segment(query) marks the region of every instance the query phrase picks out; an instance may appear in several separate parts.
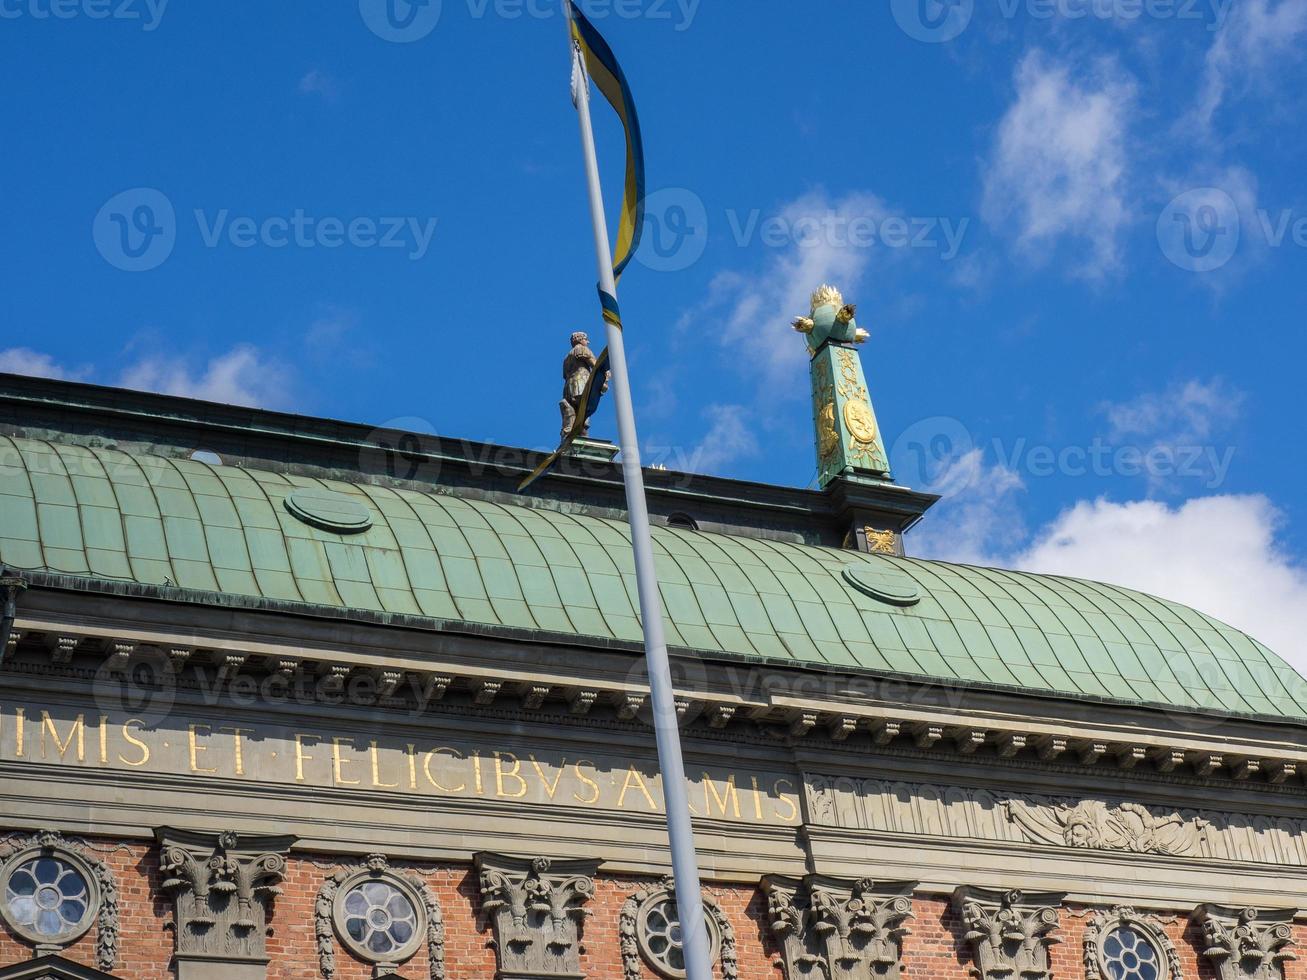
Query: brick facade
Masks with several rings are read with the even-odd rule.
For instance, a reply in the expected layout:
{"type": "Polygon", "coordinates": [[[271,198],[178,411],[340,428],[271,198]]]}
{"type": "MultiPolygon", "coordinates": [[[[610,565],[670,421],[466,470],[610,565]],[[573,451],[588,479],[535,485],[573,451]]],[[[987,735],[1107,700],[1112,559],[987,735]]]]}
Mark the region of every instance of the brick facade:
{"type": "MultiPolygon", "coordinates": [[[[88,841],[90,853],[111,867],[119,888],[120,956],[113,974],[123,980],[162,980],[172,975],[171,901],[160,892],[157,849],[138,843],[88,841]]],[[[419,873],[440,902],[445,926],[445,958],[449,980],[489,980],[496,973],[492,934],[480,907],[476,875],[471,866],[394,862],[393,870],[419,873]]],[[[281,896],[276,899],[268,943],[270,980],[314,980],[320,976],[314,930],[314,904],[324,880],[346,865],[330,857],[296,854],[291,857],[281,896]]],[[[946,897],[917,897],[903,948],[903,976],[909,980],[970,980],[971,957],[958,918],[946,897]]],[[[767,927],[765,897],[757,887],[711,884],[709,888],[735,930],[740,980],[782,980],[779,953],[767,927]]],[[[618,918],[624,901],[649,879],[600,875],[583,932],[583,968],[589,980],[623,980],[618,918]]],[[[1093,908],[1069,905],[1061,910],[1058,942],[1050,953],[1054,980],[1084,980],[1083,936],[1093,908]]],[[[1216,980],[1214,972],[1197,950],[1200,938],[1184,910],[1158,916],[1180,955],[1183,980],[1216,980]]],[[[31,958],[32,950],[0,923],[0,968],[31,958]]],[[[338,980],[369,980],[372,966],[356,960],[337,942],[336,964],[338,980]]],[[[95,928],[62,955],[90,967],[95,963],[95,928]]],[[[402,970],[404,976],[419,980],[429,976],[425,946],[402,970]]],[[[1286,963],[1285,980],[1307,980],[1307,961],[1296,960],[1286,963]]],[[[1294,926],[1295,940],[1307,944],[1307,926],[1294,926]]],[[[646,965],[644,977],[656,976],[646,965]]]]}

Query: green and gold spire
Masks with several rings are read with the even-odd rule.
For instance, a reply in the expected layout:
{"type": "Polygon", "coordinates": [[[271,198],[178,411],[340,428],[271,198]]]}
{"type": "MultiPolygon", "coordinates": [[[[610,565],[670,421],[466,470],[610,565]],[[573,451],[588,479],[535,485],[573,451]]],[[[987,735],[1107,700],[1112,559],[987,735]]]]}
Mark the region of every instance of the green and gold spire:
{"type": "Polygon", "coordinates": [[[854,305],[846,305],[839,289],[823,284],[813,295],[810,314],[793,320],[795,330],[806,335],[811,362],[810,367],[818,465],[818,486],[824,488],[839,476],[860,477],[883,482],[891,482],[889,461],[870,398],[857,346],[866,342],[870,335],[856,324],[854,305]]]}

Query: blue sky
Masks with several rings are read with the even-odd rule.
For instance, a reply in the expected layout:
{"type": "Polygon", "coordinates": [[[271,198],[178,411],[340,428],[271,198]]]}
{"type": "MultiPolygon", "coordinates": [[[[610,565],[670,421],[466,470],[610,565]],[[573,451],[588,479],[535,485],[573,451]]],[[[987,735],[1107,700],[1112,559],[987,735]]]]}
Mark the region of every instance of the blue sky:
{"type": "MultiPolygon", "coordinates": [[[[822,280],[840,285],[873,335],[863,358],[898,478],[948,496],[910,543],[915,553],[1102,577],[1188,601],[1252,631],[1289,656],[1307,633],[1307,536],[1300,400],[1307,259],[1303,48],[1307,0],[813,0],[614,0],[585,4],[630,75],[645,128],[652,218],[646,247],[622,284],[645,456],[673,467],[801,486],[815,473],[803,342],[786,325],[822,280]]],[[[600,330],[563,23],[553,0],[340,0],[334,4],[123,0],[0,0],[4,214],[1,367],[418,428],[493,442],[549,449],[558,429],[559,366],[572,329],[600,330]]],[[[622,153],[613,119],[600,113],[602,163],[615,193],[622,153]]],[[[614,431],[609,408],[595,423],[599,436],[614,431]]]]}

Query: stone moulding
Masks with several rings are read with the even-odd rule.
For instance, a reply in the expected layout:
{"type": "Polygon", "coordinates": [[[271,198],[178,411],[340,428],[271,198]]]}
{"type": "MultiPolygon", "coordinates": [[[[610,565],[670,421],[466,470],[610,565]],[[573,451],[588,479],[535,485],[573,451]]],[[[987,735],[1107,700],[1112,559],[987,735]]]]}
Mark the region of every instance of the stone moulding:
{"type": "MultiPolygon", "coordinates": [[[[94,919],[97,928],[95,945],[97,968],[106,971],[113,969],[118,960],[119,920],[118,889],[115,877],[109,867],[77,843],[54,831],[42,831],[29,837],[13,839],[0,846],[0,878],[6,879],[9,870],[33,858],[51,856],[65,860],[82,874],[88,886],[90,908],[95,910],[94,919]]],[[[54,943],[40,941],[39,937],[30,937],[39,953],[55,953],[74,944],[88,930],[82,929],[68,936],[66,940],[54,943]]],[[[28,940],[24,931],[10,925],[14,933],[28,940]]]]}
{"type": "Polygon", "coordinates": [[[155,832],[160,845],[160,867],[163,877],[162,890],[173,897],[175,904],[175,939],[179,980],[186,980],[188,960],[194,962],[196,976],[211,975],[214,962],[229,963],[227,977],[262,976],[266,968],[266,933],[271,908],[286,870],[286,857],[295,837],[239,837],[234,832],[200,833],[163,828],[155,832]]]}
{"type": "Polygon", "coordinates": [[[492,927],[500,980],[535,980],[539,978],[580,978],[581,928],[590,911],[583,907],[595,893],[594,877],[602,861],[552,861],[546,857],[518,858],[480,852],[473,857],[478,876],[483,910],[487,913],[492,927]]]}
{"type": "Polygon", "coordinates": [[[1190,918],[1200,926],[1203,939],[1202,955],[1212,963],[1220,980],[1284,980],[1284,962],[1298,958],[1291,948],[1294,944],[1291,927],[1296,910],[1261,910],[1253,908],[1236,908],[1207,904],[1198,907],[1190,918]]]}
{"type": "Polygon", "coordinates": [[[912,915],[912,894],[916,882],[878,883],[870,879],[849,880],[813,874],[800,879],[769,875],[762,880],[762,887],[767,896],[770,927],[780,945],[786,980],[802,980],[813,975],[835,980],[898,980],[900,975],[902,938],[909,933],[905,924],[912,915]]]}
{"type": "Polygon", "coordinates": [[[974,962],[971,971],[976,980],[1051,980],[1049,949],[1061,940],[1051,934],[1058,928],[1060,906],[1065,898],[1065,893],[1043,893],[1027,894],[1017,890],[997,891],[965,886],[954,891],[953,903],[961,918],[965,930],[964,937],[973,950],[974,962]]]}
{"type": "MultiPolygon", "coordinates": [[[[675,900],[674,880],[666,876],[659,882],[646,885],[625,900],[619,916],[619,934],[624,980],[641,980],[642,973],[640,965],[642,958],[655,973],[670,980],[680,980],[686,976],[686,971],[672,969],[661,963],[649,945],[644,916],[650,908],[662,902],[675,900]]],[[[738,968],[735,932],[713,895],[704,892],[702,896],[712,946],[711,959],[720,963],[722,980],[738,980],[738,968]]]]}
{"type": "Polygon", "coordinates": [[[1157,980],[1182,980],[1182,972],[1178,951],[1167,935],[1159,920],[1152,916],[1142,915],[1129,906],[1116,906],[1108,910],[1099,910],[1094,913],[1087,926],[1084,935],[1084,962],[1087,980],[1112,980],[1111,973],[1107,970],[1102,948],[1103,941],[1116,929],[1129,928],[1139,931],[1163,956],[1157,964],[1157,980]]]}
{"type": "Polygon", "coordinates": [[[315,900],[315,937],[321,975],[328,980],[334,980],[337,974],[333,936],[339,936],[347,947],[339,906],[345,895],[358,884],[370,880],[384,881],[401,890],[413,905],[419,916],[419,927],[408,947],[389,957],[365,957],[374,964],[374,976],[390,976],[404,962],[411,958],[425,941],[427,948],[430,980],[444,980],[446,974],[444,954],[444,928],[442,912],[435,895],[425,881],[415,874],[401,874],[390,869],[388,859],[379,853],[368,856],[363,864],[344,868],[326,879],[315,900]]]}

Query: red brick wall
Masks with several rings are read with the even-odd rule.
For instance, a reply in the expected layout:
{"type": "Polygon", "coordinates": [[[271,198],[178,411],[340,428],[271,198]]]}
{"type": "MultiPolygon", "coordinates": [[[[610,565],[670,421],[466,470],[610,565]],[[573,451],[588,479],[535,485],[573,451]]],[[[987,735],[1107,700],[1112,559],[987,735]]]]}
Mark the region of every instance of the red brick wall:
{"type": "MultiPolygon", "coordinates": [[[[171,975],[171,903],[160,894],[157,852],[153,846],[93,841],[92,853],[111,867],[119,885],[120,955],[114,974],[126,980],[164,980],[171,975]]],[[[475,874],[470,867],[400,862],[394,868],[418,873],[434,891],[444,914],[446,971],[450,980],[491,980],[496,962],[485,917],[480,914],[475,874]]],[[[319,975],[314,928],[314,902],[323,881],[344,865],[331,858],[296,855],[291,858],[282,894],[276,901],[268,944],[271,980],[315,980],[319,975]]],[[[904,945],[904,980],[969,980],[970,957],[956,916],[945,898],[917,898],[904,945]]],[[[765,921],[766,900],[758,888],[729,885],[708,885],[735,930],[740,980],[782,980],[777,951],[765,921]]],[[[623,980],[618,924],[622,904],[648,879],[604,877],[599,879],[584,930],[582,966],[589,980],[623,980]]],[[[1051,955],[1055,980],[1083,980],[1083,935],[1093,910],[1073,905],[1062,910],[1058,943],[1051,955]]],[[[1182,912],[1164,924],[1181,957],[1183,980],[1216,980],[1212,969],[1197,953],[1199,937],[1182,912]]],[[[30,958],[31,950],[0,924],[0,968],[30,958]]],[[[337,976],[342,980],[369,980],[372,967],[356,960],[336,942],[337,976]]],[[[95,965],[94,929],[64,955],[85,965],[95,965]]],[[[428,977],[426,947],[402,969],[405,976],[418,980],[428,977]]],[[[1307,980],[1307,959],[1287,963],[1285,980],[1307,980]]],[[[1296,927],[1298,941],[1307,945],[1307,927],[1296,927]]],[[[645,966],[644,977],[656,976],[645,966]]]]}

